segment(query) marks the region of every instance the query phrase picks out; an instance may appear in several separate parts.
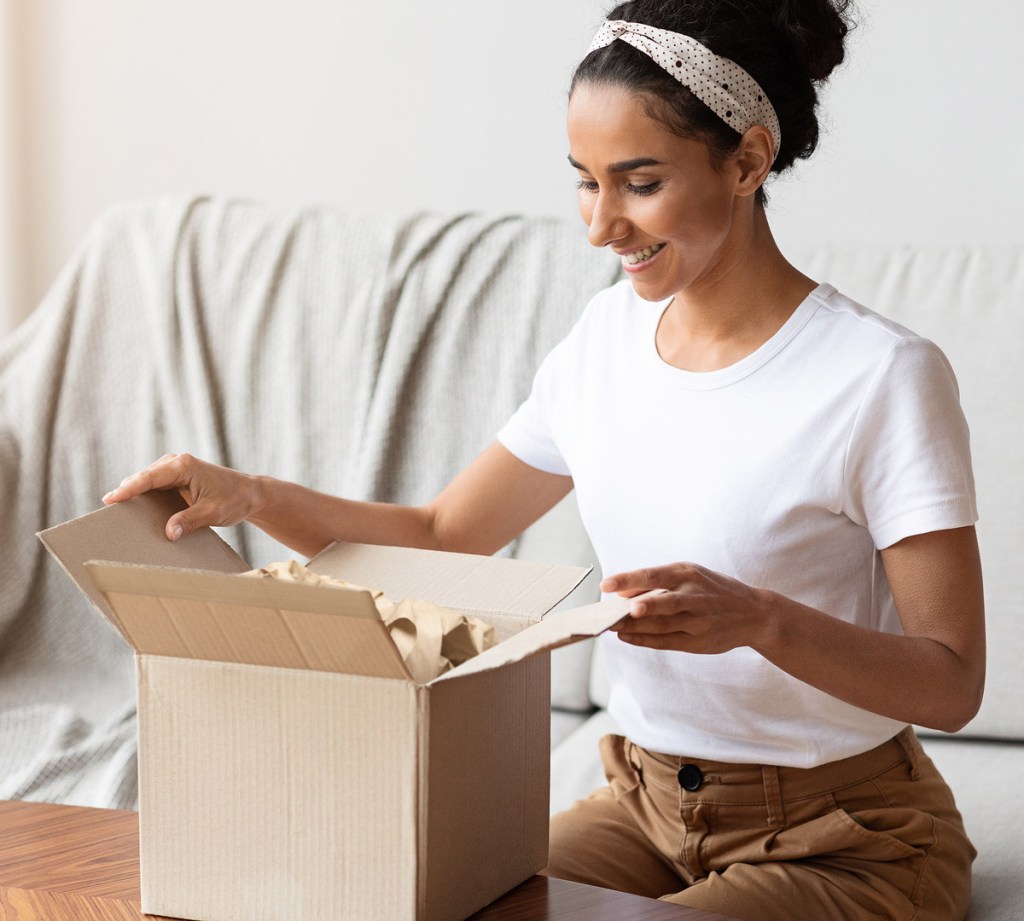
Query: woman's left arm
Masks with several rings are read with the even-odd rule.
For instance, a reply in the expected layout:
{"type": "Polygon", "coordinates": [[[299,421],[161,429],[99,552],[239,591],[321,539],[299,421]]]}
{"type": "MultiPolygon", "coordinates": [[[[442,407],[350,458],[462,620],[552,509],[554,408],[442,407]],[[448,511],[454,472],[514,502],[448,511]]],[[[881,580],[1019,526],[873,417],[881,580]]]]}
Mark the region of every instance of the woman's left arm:
{"type": "Polygon", "coordinates": [[[601,590],[635,598],[630,615],[614,628],[623,640],[640,646],[700,653],[718,653],[748,645],[790,675],[850,704],[905,722],[950,732],[961,728],[979,711],[985,676],[984,604],[980,559],[974,527],[965,527],[910,536],[880,552],[904,633],[896,636],[853,625],[773,592],[752,587],[696,565],[680,563],[611,576],[602,582],[601,590]]]}

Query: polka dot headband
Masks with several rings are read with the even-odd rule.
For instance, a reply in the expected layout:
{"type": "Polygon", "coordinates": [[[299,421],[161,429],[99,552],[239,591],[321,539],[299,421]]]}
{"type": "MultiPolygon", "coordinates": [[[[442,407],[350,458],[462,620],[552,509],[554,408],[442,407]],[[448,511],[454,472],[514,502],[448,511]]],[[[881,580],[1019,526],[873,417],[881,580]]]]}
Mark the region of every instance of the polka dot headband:
{"type": "Polygon", "coordinates": [[[590,45],[588,54],[621,39],[644,53],[687,88],[727,124],[742,135],[755,124],[767,128],[771,134],[774,146],[773,162],[781,146],[781,131],[777,115],[766,94],[749,73],[729,59],[719,56],[690,36],[638,23],[620,20],[604,22],[590,45]]]}

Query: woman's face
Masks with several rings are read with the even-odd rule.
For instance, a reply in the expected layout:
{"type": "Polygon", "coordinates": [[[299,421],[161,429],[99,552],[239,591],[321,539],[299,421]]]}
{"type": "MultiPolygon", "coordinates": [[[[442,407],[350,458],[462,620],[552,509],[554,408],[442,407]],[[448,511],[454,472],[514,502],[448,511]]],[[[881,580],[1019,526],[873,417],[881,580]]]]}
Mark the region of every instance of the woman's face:
{"type": "Polygon", "coordinates": [[[572,94],[568,114],[570,162],[579,171],[579,208],[594,246],[609,246],[619,255],[639,297],[655,302],[710,283],[733,264],[737,250],[736,203],[749,196],[737,195],[739,170],[729,161],[715,169],[705,143],[683,139],[646,114],[638,95],[618,86],[580,84],[572,94]]]}

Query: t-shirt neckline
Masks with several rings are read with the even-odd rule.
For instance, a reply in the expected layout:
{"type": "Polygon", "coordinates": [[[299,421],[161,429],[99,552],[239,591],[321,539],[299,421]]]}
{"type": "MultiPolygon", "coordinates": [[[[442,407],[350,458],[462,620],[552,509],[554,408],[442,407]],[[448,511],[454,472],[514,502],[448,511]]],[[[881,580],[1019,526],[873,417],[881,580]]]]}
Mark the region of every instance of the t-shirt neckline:
{"type": "Polygon", "coordinates": [[[800,332],[825,300],[837,291],[831,284],[820,283],[809,293],[775,334],[754,351],[738,361],[723,368],[710,371],[693,371],[677,368],[663,359],[658,351],[656,339],[657,330],[664,312],[673,299],[672,297],[651,304],[651,321],[644,334],[644,351],[659,374],[676,385],[693,390],[713,390],[731,385],[755,372],[782,351],[800,332]]]}

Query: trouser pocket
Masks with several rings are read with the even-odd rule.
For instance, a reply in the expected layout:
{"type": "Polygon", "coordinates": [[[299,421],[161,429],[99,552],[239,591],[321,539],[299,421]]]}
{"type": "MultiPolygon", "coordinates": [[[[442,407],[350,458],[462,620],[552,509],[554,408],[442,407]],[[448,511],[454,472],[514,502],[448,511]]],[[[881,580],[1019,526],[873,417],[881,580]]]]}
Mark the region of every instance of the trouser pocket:
{"type": "Polygon", "coordinates": [[[641,775],[639,770],[631,761],[629,756],[630,742],[621,735],[610,734],[602,737],[599,743],[599,750],[607,782],[616,801],[641,785],[641,775]]]}

